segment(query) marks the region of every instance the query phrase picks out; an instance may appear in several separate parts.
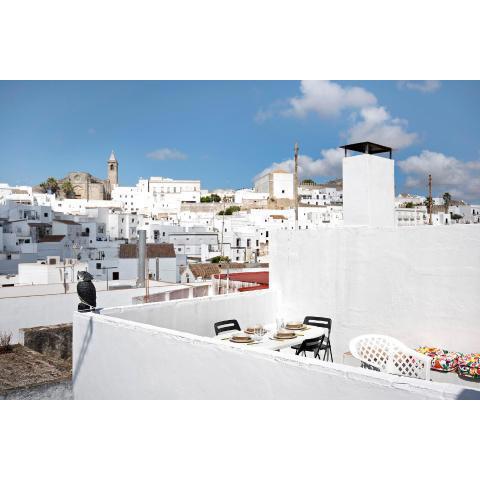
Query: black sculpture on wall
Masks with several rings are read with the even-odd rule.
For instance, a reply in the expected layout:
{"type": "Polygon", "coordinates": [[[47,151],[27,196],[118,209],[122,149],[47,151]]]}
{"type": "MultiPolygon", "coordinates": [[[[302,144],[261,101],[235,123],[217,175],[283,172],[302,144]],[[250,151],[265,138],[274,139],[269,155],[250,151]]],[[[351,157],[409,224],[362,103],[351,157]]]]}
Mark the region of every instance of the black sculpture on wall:
{"type": "Polygon", "coordinates": [[[78,305],[78,311],[88,311],[92,310],[96,308],[96,289],[93,283],[92,284],[93,276],[89,272],[85,271],[79,271],[77,274],[77,279],[80,280],[77,284],[77,293],[81,302],[78,305]]]}

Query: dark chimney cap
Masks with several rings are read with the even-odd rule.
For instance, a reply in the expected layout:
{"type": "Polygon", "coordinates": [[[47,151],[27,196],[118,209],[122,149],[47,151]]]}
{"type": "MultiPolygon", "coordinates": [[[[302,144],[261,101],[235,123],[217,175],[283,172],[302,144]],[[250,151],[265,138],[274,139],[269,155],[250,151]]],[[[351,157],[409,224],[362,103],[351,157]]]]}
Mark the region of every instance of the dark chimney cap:
{"type": "Polygon", "coordinates": [[[347,151],[353,151],[365,154],[374,154],[389,153],[389,158],[392,158],[392,148],[384,146],[372,142],[363,142],[346,145],[338,147],[345,150],[345,156],[347,156],[347,151]]]}

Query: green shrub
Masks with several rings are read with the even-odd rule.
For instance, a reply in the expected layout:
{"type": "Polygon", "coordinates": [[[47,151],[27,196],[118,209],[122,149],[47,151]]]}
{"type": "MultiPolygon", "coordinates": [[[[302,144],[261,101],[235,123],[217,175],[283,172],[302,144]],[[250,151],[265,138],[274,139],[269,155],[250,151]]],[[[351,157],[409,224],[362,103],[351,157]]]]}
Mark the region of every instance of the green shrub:
{"type": "Polygon", "coordinates": [[[227,256],[223,256],[219,255],[221,256],[216,256],[211,259],[211,263],[217,263],[226,262],[230,263],[230,258],[227,256]]]}
{"type": "Polygon", "coordinates": [[[232,215],[233,213],[241,210],[239,206],[229,206],[228,208],[217,213],[220,215],[232,215]]]}

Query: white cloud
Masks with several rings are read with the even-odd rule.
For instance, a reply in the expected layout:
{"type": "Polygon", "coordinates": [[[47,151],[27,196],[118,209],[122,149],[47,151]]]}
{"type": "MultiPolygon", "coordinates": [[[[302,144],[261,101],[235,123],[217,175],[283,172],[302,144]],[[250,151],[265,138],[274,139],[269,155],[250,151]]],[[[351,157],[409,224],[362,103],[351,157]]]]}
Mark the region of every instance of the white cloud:
{"type": "MultiPolygon", "coordinates": [[[[343,152],[339,149],[332,148],[330,149],[321,150],[321,156],[317,159],[313,159],[312,157],[305,155],[299,155],[299,165],[298,169],[299,179],[304,179],[314,177],[340,177],[342,173],[342,166],[343,152]]],[[[276,162],[271,165],[258,174],[254,179],[254,181],[267,173],[277,169],[282,169],[290,172],[294,172],[294,159],[288,159],[282,162],[276,162]]]]}
{"type": "Polygon", "coordinates": [[[188,157],[186,154],[176,149],[165,148],[161,148],[146,154],[146,157],[157,160],[184,160],[188,157]]]}
{"type": "Polygon", "coordinates": [[[432,174],[432,182],[434,190],[437,194],[447,191],[453,196],[458,199],[476,199],[480,198],[480,161],[463,162],[454,157],[448,156],[441,153],[425,150],[419,155],[412,156],[398,163],[399,168],[407,175],[405,183],[405,186],[409,188],[422,188],[426,190],[428,179],[428,175],[432,174]]]}
{"type": "Polygon", "coordinates": [[[355,109],[378,103],[375,95],[363,88],[359,87],[343,87],[339,84],[331,81],[317,80],[301,81],[300,90],[301,94],[300,96],[289,99],[289,107],[284,113],[296,116],[303,117],[312,111],[322,117],[329,117],[336,116],[344,110],[355,109]]]}
{"type": "Polygon", "coordinates": [[[396,149],[407,147],[416,141],[417,137],[417,133],[410,133],[406,130],[408,122],[405,120],[397,118],[392,118],[390,114],[385,107],[379,106],[362,108],[359,113],[360,120],[355,123],[350,129],[348,133],[348,138],[349,142],[354,142],[369,141],[391,147],[396,149]]]}
{"type": "Polygon", "coordinates": [[[323,118],[336,116],[345,111],[350,112],[350,117],[354,123],[345,135],[350,142],[369,141],[386,145],[393,148],[401,148],[409,146],[417,140],[417,134],[407,131],[407,121],[403,119],[392,117],[385,107],[378,104],[377,99],[373,93],[361,87],[344,87],[334,81],[302,81],[300,85],[300,95],[286,100],[275,102],[267,108],[258,111],[255,118],[256,122],[263,122],[276,115],[303,117],[312,112],[323,118]]]}
{"type": "Polygon", "coordinates": [[[398,84],[399,88],[404,88],[418,91],[424,93],[431,93],[436,91],[441,87],[441,82],[437,80],[427,80],[423,81],[399,81],[398,84]]]}
{"type": "Polygon", "coordinates": [[[275,115],[275,112],[273,108],[269,107],[270,108],[262,108],[256,113],[254,118],[255,122],[260,123],[262,123],[269,119],[275,115]]]}

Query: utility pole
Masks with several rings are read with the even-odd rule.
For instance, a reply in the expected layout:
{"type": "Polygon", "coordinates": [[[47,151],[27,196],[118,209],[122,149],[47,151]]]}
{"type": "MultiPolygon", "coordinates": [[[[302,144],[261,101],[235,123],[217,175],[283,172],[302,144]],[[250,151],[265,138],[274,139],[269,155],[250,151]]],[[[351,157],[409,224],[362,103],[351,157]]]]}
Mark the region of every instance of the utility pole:
{"type": "Polygon", "coordinates": [[[109,270],[113,269],[117,269],[119,267],[115,267],[111,266],[113,267],[102,267],[102,270],[106,272],[106,289],[108,292],[109,288],[109,270]]]}
{"type": "Polygon", "coordinates": [[[295,143],[294,150],[294,184],[295,218],[295,229],[298,230],[298,154],[299,148],[298,143],[295,143]]]}
{"type": "Polygon", "coordinates": [[[74,242],[72,245],[72,249],[74,256],[74,260],[72,266],[72,280],[71,278],[72,283],[74,283],[76,279],[75,270],[75,266],[76,266],[79,259],[79,254],[83,247],[80,245],[74,242]]]}
{"type": "Polygon", "coordinates": [[[145,258],[145,303],[149,303],[149,282],[150,278],[149,271],[149,265],[148,250],[147,250],[145,258]]]}
{"type": "Polygon", "coordinates": [[[221,243],[221,251],[220,253],[221,257],[219,262],[219,266],[218,285],[218,294],[222,293],[221,292],[221,267],[224,257],[224,232],[225,210],[225,202],[226,196],[224,195],[222,200],[223,208],[222,222],[221,243]]]}
{"type": "Polygon", "coordinates": [[[229,291],[229,271],[230,263],[228,260],[227,265],[227,271],[226,288],[226,292],[228,295],[229,291]]]}
{"type": "Polygon", "coordinates": [[[64,294],[67,294],[67,290],[66,273],[66,267],[65,258],[63,261],[63,266],[57,267],[56,268],[60,270],[61,268],[63,271],[63,280],[64,294]]]}
{"type": "Polygon", "coordinates": [[[224,229],[225,211],[225,195],[223,198],[223,209],[222,224],[221,243],[221,255],[223,258],[224,254],[224,229]]]}
{"type": "Polygon", "coordinates": [[[432,218],[433,201],[432,194],[432,177],[430,173],[428,177],[429,197],[429,225],[433,225],[432,218]]]}

